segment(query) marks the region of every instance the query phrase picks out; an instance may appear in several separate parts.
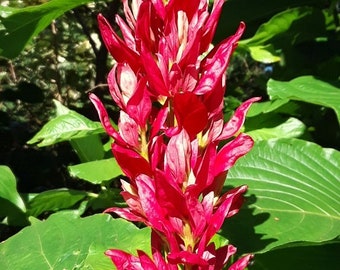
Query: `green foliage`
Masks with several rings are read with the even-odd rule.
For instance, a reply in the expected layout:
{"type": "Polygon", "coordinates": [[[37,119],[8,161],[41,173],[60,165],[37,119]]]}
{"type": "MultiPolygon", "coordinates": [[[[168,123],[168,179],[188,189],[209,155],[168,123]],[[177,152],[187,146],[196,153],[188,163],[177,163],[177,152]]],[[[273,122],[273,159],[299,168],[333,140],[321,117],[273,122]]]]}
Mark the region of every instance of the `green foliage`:
{"type": "Polygon", "coordinates": [[[56,212],[63,209],[68,209],[72,207],[77,203],[82,200],[87,196],[87,192],[83,191],[66,189],[59,189],[57,190],[50,190],[37,194],[33,199],[29,201],[27,208],[28,215],[31,216],[37,217],[46,211],[51,211],[56,212]]]}
{"type": "Polygon", "coordinates": [[[226,224],[224,234],[244,252],[262,252],[290,243],[293,247],[295,242],[311,242],[318,243],[334,239],[339,235],[340,229],[339,213],[340,209],[340,152],[333,149],[325,149],[313,143],[294,139],[276,139],[257,142],[251,152],[240,160],[229,172],[226,185],[238,186],[246,183],[249,188],[249,193],[248,207],[226,224]],[[256,223],[249,223],[249,216],[255,218],[251,221],[256,223]],[[236,232],[242,230],[242,235],[236,232]]]}
{"type": "Polygon", "coordinates": [[[38,146],[42,147],[65,141],[75,140],[81,138],[87,137],[87,138],[91,135],[100,134],[104,132],[103,128],[99,122],[94,122],[88,119],[82,115],[74,111],[68,109],[60,104],[59,102],[55,101],[57,105],[57,116],[44,125],[42,129],[30,140],[26,143],[33,144],[38,143],[38,146]]]}
{"type": "Polygon", "coordinates": [[[6,166],[0,166],[0,201],[1,205],[0,212],[0,219],[7,217],[7,223],[11,225],[27,225],[27,222],[25,214],[26,208],[24,203],[20,195],[17,191],[16,186],[16,179],[11,170],[6,166]]]}
{"type": "Polygon", "coordinates": [[[119,166],[114,158],[105,159],[94,161],[84,163],[76,165],[70,166],[68,167],[71,176],[79,178],[90,182],[94,184],[99,184],[104,181],[108,181],[119,176],[123,173],[122,172],[119,166]]]}
{"type": "Polygon", "coordinates": [[[326,107],[332,108],[335,112],[340,123],[340,86],[339,82],[333,82],[334,84],[325,81],[319,80],[311,76],[302,76],[304,77],[299,77],[287,82],[278,81],[274,80],[269,80],[268,85],[268,93],[272,99],[276,99],[278,98],[286,100],[286,99],[302,101],[326,107]]]}
{"type": "Polygon", "coordinates": [[[280,48],[285,50],[288,46],[293,46],[305,40],[312,39],[325,34],[323,31],[322,23],[324,19],[321,11],[310,7],[297,7],[299,8],[290,9],[273,16],[269,21],[261,25],[255,34],[252,38],[241,41],[240,44],[245,46],[249,49],[250,53],[255,60],[266,63],[272,63],[280,61],[283,61],[277,52],[280,48]],[[306,24],[313,28],[313,32],[308,32],[304,31],[306,24]]]}
{"type": "Polygon", "coordinates": [[[108,214],[99,214],[84,218],[80,218],[68,212],[54,214],[45,221],[35,221],[31,226],[24,229],[19,233],[0,245],[0,268],[9,270],[40,269],[97,269],[99,270],[112,269],[112,262],[103,253],[110,248],[115,248],[134,253],[138,248],[149,252],[149,238],[150,230],[147,228],[143,229],[139,229],[132,224],[124,220],[118,219],[112,219],[108,214]]]}
{"type": "Polygon", "coordinates": [[[2,11],[0,14],[0,36],[0,56],[8,58],[13,58],[19,55],[19,54],[24,48],[27,43],[35,36],[49,25],[55,19],[62,15],[66,12],[78,6],[79,6],[92,1],[88,0],[53,0],[38,6],[32,6],[24,8],[13,8],[1,7],[2,11]]]}

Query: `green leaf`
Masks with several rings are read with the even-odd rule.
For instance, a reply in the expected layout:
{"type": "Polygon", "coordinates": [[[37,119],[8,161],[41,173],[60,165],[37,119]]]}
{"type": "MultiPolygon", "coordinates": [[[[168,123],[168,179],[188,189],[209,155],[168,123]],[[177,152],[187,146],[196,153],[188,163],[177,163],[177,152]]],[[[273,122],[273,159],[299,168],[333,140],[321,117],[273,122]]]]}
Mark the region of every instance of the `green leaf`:
{"type": "Polygon", "coordinates": [[[89,162],[84,163],[76,165],[70,166],[68,168],[71,176],[79,178],[90,182],[94,184],[100,184],[101,182],[110,180],[122,174],[121,169],[114,158],[109,158],[111,159],[107,159],[89,162]]]}
{"type": "Polygon", "coordinates": [[[261,141],[257,142],[251,152],[238,161],[229,172],[226,185],[238,186],[246,184],[249,188],[248,207],[241,210],[239,214],[227,220],[222,234],[226,236],[229,240],[239,248],[240,252],[264,252],[273,248],[298,241],[321,242],[336,238],[340,233],[340,152],[333,149],[324,149],[316,144],[296,139],[276,139],[278,140],[261,141]]]}
{"type": "Polygon", "coordinates": [[[313,9],[309,7],[298,7],[281,12],[272,17],[269,21],[265,23],[260,26],[255,34],[252,38],[240,41],[240,44],[247,44],[248,46],[253,45],[262,45],[267,44],[267,42],[281,34],[286,34],[291,28],[294,22],[306,16],[309,16],[313,11],[313,9]]]}
{"type": "Polygon", "coordinates": [[[28,204],[27,211],[29,215],[37,217],[42,213],[46,211],[57,211],[62,209],[66,209],[70,208],[83,199],[87,196],[87,192],[83,191],[74,190],[66,189],[58,189],[56,190],[50,190],[40,193],[31,200],[30,200],[28,204]]]}
{"type": "Polygon", "coordinates": [[[271,79],[268,82],[268,93],[273,100],[278,98],[302,101],[331,108],[335,111],[340,124],[340,90],[339,85],[330,83],[323,81],[317,79],[312,76],[303,76],[292,80],[288,82],[278,81],[271,79]]]}
{"type": "Polygon", "coordinates": [[[268,113],[276,110],[289,102],[289,99],[273,99],[273,100],[262,102],[257,102],[253,104],[252,105],[249,110],[247,114],[247,117],[251,117],[259,115],[263,113],[268,113]]]}
{"type": "Polygon", "coordinates": [[[245,22],[247,26],[245,35],[249,36],[253,35],[256,31],[261,23],[267,20],[275,14],[297,6],[320,6],[320,0],[291,0],[279,1],[257,0],[228,0],[224,5],[222,13],[220,18],[216,35],[216,40],[221,40],[225,38],[225,37],[234,33],[241,20],[245,22]]]}
{"type": "Polygon", "coordinates": [[[332,244],[319,245],[315,245],[298,247],[284,248],[275,250],[262,254],[258,254],[255,256],[254,263],[250,269],[257,270],[264,270],[268,269],[283,270],[291,269],[308,270],[333,269],[337,268],[339,264],[339,260],[338,256],[340,248],[340,243],[330,243],[332,244]]]}
{"type": "Polygon", "coordinates": [[[1,204],[0,211],[0,219],[7,217],[6,223],[10,225],[17,226],[23,226],[28,225],[28,221],[25,212],[26,212],[26,208],[24,203],[16,188],[16,179],[11,170],[6,166],[0,166],[0,206],[1,204]]]}
{"type": "Polygon", "coordinates": [[[281,60],[281,57],[279,53],[275,51],[275,50],[271,44],[267,44],[269,45],[249,46],[246,47],[250,50],[250,54],[254,60],[267,64],[278,62],[282,61],[281,60]]]}
{"type": "Polygon", "coordinates": [[[91,0],[52,0],[40,5],[23,8],[11,8],[1,7],[2,11],[0,14],[0,56],[8,58],[13,58],[19,55],[29,41],[40,32],[44,29],[55,19],[62,15],[66,12],[76,7],[93,1],[91,0]]]}
{"type": "Polygon", "coordinates": [[[29,227],[25,228],[17,234],[0,244],[0,269],[15,270],[38,269],[88,269],[99,270],[114,269],[110,259],[103,254],[108,249],[115,248],[136,254],[136,250],[140,249],[150,253],[150,230],[147,228],[143,229],[139,229],[131,223],[121,219],[112,219],[112,217],[106,214],[99,214],[84,218],[77,218],[67,213],[60,213],[50,216],[46,221],[35,223],[29,227]]]}
{"type": "Polygon", "coordinates": [[[16,188],[16,179],[10,168],[4,165],[0,166],[0,198],[7,200],[25,213],[26,209],[25,205],[16,188]]]}
{"type": "Polygon", "coordinates": [[[61,109],[57,107],[58,111],[63,113],[54,118],[44,125],[40,131],[30,140],[26,143],[33,144],[37,143],[39,147],[47,146],[55,144],[61,142],[65,141],[69,141],[73,139],[83,138],[91,135],[104,133],[104,130],[99,122],[94,122],[90,120],[84,116],[76,112],[71,110],[61,109]]]}
{"type": "Polygon", "coordinates": [[[97,160],[99,160],[103,158],[105,154],[103,146],[101,142],[100,136],[98,134],[94,134],[94,135],[87,136],[82,138],[72,139],[71,138],[70,142],[73,148],[76,152],[81,162],[87,162],[97,160]]]}
{"type": "Polygon", "coordinates": [[[261,25],[253,37],[239,42],[240,45],[249,49],[252,57],[257,61],[268,63],[272,63],[281,61],[280,51],[291,47],[304,41],[309,41],[326,34],[324,26],[324,17],[322,13],[319,9],[308,7],[296,7],[298,8],[289,9],[279,13],[274,16],[267,22],[261,25]],[[307,27],[311,27],[314,31],[303,31],[307,27]]]}
{"type": "Polygon", "coordinates": [[[261,140],[266,140],[274,138],[295,138],[299,137],[303,135],[306,129],[306,127],[303,122],[295,118],[291,117],[284,122],[274,127],[269,128],[271,127],[265,128],[267,127],[260,128],[246,132],[249,135],[256,141],[261,140]]]}

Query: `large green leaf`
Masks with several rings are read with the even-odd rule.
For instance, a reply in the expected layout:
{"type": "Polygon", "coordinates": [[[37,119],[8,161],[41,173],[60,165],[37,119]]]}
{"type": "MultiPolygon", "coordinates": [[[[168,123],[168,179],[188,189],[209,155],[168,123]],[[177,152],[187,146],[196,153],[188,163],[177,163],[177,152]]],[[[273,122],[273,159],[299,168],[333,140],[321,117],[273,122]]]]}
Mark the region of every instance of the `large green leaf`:
{"type": "Polygon", "coordinates": [[[35,36],[49,25],[52,21],[68,11],[78,6],[93,1],[91,0],[53,0],[40,5],[23,8],[8,8],[0,6],[0,32],[0,56],[8,58],[13,58],[19,55],[29,41],[35,36]]]}
{"type": "Polygon", "coordinates": [[[245,36],[249,37],[253,35],[261,24],[266,21],[273,16],[273,15],[291,8],[299,6],[319,6],[321,1],[319,0],[285,0],[279,1],[257,0],[227,0],[224,6],[219,23],[217,31],[216,39],[220,40],[224,39],[227,35],[233,34],[238,25],[240,21],[244,21],[247,26],[245,36]]]}
{"type": "Polygon", "coordinates": [[[287,119],[287,120],[280,124],[274,127],[265,127],[257,128],[257,129],[246,132],[249,135],[256,141],[261,140],[266,140],[274,138],[297,138],[303,135],[305,131],[306,127],[303,122],[295,118],[291,117],[287,119]]]}
{"type": "Polygon", "coordinates": [[[245,184],[249,186],[249,194],[248,205],[238,214],[227,221],[222,232],[232,243],[236,244],[241,252],[263,252],[282,245],[298,241],[321,242],[336,238],[340,233],[340,152],[333,149],[324,149],[316,144],[296,139],[276,139],[278,140],[261,141],[257,142],[252,151],[243,157],[230,171],[225,185],[239,186],[245,184]]]}
{"type": "Polygon", "coordinates": [[[99,184],[104,181],[110,180],[122,174],[122,172],[119,166],[114,158],[109,158],[111,159],[107,159],[89,162],[76,165],[69,166],[68,168],[70,172],[71,176],[79,178],[90,182],[94,184],[99,184]]]}
{"type": "Polygon", "coordinates": [[[81,162],[88,162],[102,159],[103,158],[105,154],[99,133],[83,137],[74,139],[71,139],[70,142],[73,148],[77,154],[81,162]]]}
{"type": "Polygon", "coordinates": [[[7,223],[10,225],[15,225],[20,226],[27,225],[28,223],[25,212],[26,212],[26,208],[24,203],[16,188],[16,179],[9,167],[5,166],[0,166],[0,206],[1,204],[0,211],[0,219],[7,217],[7,223]]]}
{"type": "Polygon", "coordinates": [[[66,209],[71,207],[87,196],[87,192],[78,190],[62,189],[58,189],[56,190],[50,190],[40,193],[31,200],[30,200],[28,204],[27,211],[29,215],[37,217],[42,213],[46,211],[57,211],[62,209],[66,209]]]}
{"type": "MultiPolygon", "coordinates": [[[[59,102],[55,102],[57,107],[57,116],[44,125],[42,129],[30,140],[26,143],[31,144],[39,143],[38,144],[39,147],[48,146],[60,142],[64,141],[68,141],[86,137],[92,135],[104,133],[102,126],[99,122],[94,122],[90,120],[84,116],[74,111],[70,110],[63,106],[59,102]]],[[[103,150],[101,146],[101,153],[103,153],[103,150]]]]}
{"type": "Polygon", "coordinates": [[[7,200],[20,209],[25,213],[26,209],[25,205],[16,188],[16,179],[10,168],[6,166],[0,166],[0,198],[7,200]]]}
{"type": "Polygon", "coordinates": [[[323,81],[317,79],[312,76],[303,76],[292,80],[288,82],[278,81],[270,79],[268,83],[268,93],[273,100],[278,98],[302,101],[331,108],[335,111],[340,124],[340,91],[339,84],[333,84],[323,81]]]}
{"type": "Polygon", "coordinates": [[[68,213],[59,213],[53,215],[43,222],[35,222],[30,226],[25,228],[17,234],[0,244],[0,269],[13,270],[40,269],[87,269],[100,270],[113,269],[113,265],[109,258],[104,255],[105,250],[112,248],[120,249],[134,253],[139,249],[149,252],[150,246],[150,230],[147,228],[143,229],[139,229],[131,223],[121,219],[112,219],[108,214],[99,214],[84,218],[78,218],[68,213]]]}
{"type": "Polygon", "coordinates": [[[240,41],[239,44],[248,48],[253,58],[257,61],[268,63],[277,62],[281,60],[280,55],[276,50],[281,50],[286,47],[294,45],[306,40],[312,40],[320,35],[324,34],[324,18],[322,12],[318,9],[307,7],[299,7],[284,11],[275,15],[267,22],[261,25],[253,37],[251,38],[240,41]],[[307,26],[314,30],[310,32],[303,31],[307,26]]]}

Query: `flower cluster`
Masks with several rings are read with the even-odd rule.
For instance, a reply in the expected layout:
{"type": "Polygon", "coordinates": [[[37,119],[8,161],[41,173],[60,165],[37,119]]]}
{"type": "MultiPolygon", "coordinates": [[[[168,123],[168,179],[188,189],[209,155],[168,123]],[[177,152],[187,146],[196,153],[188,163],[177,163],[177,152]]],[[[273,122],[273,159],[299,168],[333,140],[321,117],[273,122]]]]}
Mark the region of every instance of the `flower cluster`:
{"type": "MultiPolygon", "coordinates": [[[[98,20],[103,40],[116,63],[107,77],[111,96],[121,110],[117,130],[112,126],[107,112],[101,102],[94,94],[90,94],[90,98],[97,110],[101,121],[107,132],[114,140],[112,147],[113,154],[129,181],[122,181],[122,194],[128,206],[127,208],[109,208],[106,212],[113,212],[130,221],[142,222],[151,228],[152,257],[139,250],[137,256],[118,250],[110,250],[106,252],[118,269],[177,269],[181,266],[185,269],[222,269],[237,249],[231,245],[216,248],[211,239],[221,227],[225,219],[237,213],[243,201],[243,194],[248,187],[242,186],[221,195],[223,185],[228,171],[238,159],[251,149],[253,142],[250,137],[240,132],[247,110],[257,98],[250,99],[241,105],[226,124],[223,119],[223,101],[225,89],[225,75],[230,56],[244,30],[245,26],[241,23],[235,34],[227,38],[214,48],[210,47],[224,0],[215,0],[210,13],[207,0],[186,1],[182,0],[132,0],[130,6],[127,0],[123,0],[125,20],[117,15],[116,22],[120,28],[122,37],[117,35],[103,16],[99,15],[98,20]]],[[[229,269],[242,269],[246,267],[252,255],[247,255],[232,264],[229,269]]]]}

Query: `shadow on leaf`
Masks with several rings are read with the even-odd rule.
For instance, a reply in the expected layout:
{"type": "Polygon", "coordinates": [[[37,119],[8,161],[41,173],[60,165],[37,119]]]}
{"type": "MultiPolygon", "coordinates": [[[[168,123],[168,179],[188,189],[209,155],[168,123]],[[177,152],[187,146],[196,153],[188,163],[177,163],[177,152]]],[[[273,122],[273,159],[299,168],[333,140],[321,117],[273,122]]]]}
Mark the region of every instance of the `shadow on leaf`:
{"type": "Polygon", "coordinates": [[[270,215],[269,213],[262,213],[254,215],[255,208],[251,207],[252,204],[256,202],[256,195],[252,195],[247,197],[243,206],[239,212],[232,217],[227,219],[224,223],[219,234],[228,239],[229,239],[230,243],[237,247],[239,254],[252,253],[261,252],[268,245],[273,242],[277,241],[277,239],[271,238],[266,239],[264,234],[260,234],[256,233],[255,228],[259,225],[265,222],[269,219],[270,215]]]}

